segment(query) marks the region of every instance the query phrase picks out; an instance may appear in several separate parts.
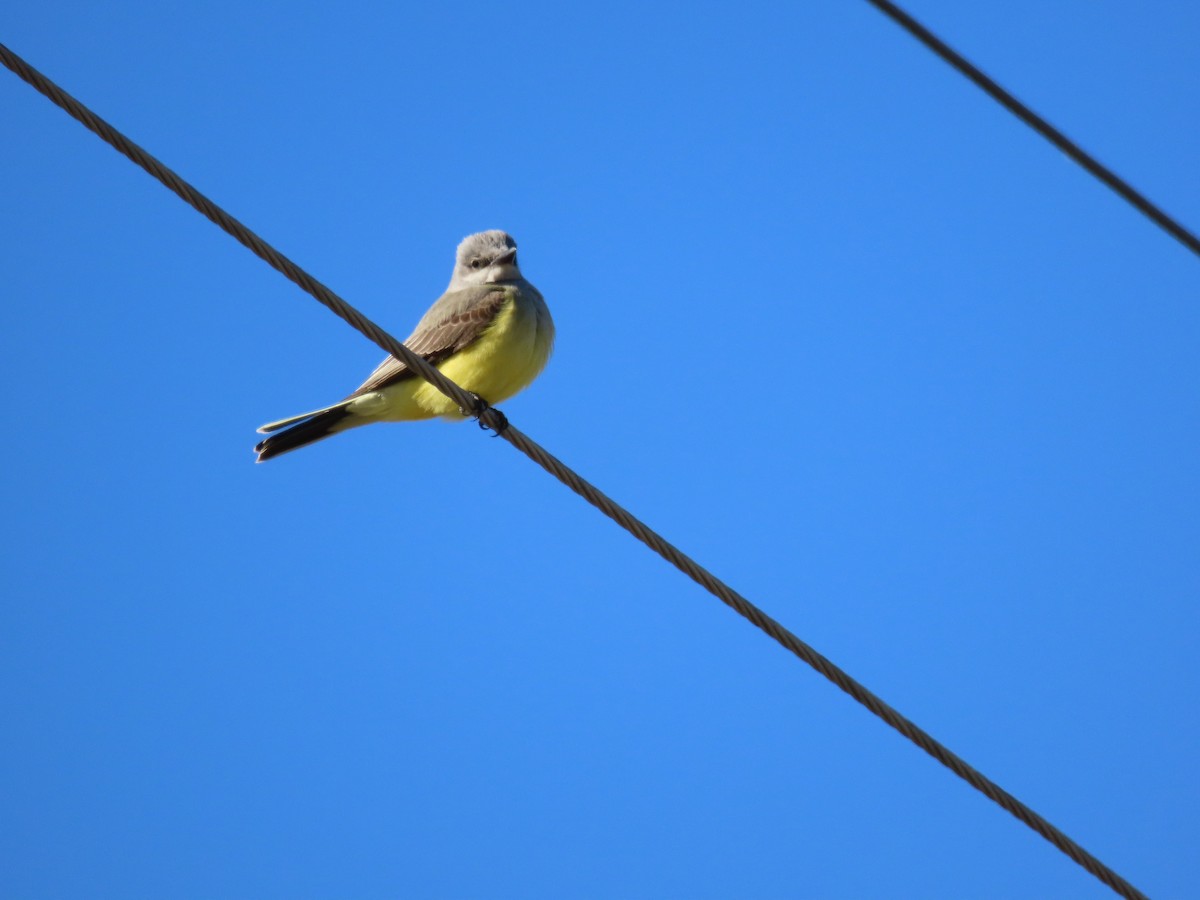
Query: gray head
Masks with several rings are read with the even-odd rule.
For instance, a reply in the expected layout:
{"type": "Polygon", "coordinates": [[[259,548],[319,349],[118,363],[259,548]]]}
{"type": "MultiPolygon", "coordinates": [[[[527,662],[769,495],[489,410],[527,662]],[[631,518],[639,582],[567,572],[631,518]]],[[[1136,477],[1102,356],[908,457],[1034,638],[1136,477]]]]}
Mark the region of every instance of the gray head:
{"type": "Polygon", "coordinates": [[[470,235],[462,240],[457,249],[455,266],[451,281],[451,288],[461,288],[473,285],[508,282],[522,278],[517,262],[517,245],[513,238],[502,230],[490,230],[470,235]]]}

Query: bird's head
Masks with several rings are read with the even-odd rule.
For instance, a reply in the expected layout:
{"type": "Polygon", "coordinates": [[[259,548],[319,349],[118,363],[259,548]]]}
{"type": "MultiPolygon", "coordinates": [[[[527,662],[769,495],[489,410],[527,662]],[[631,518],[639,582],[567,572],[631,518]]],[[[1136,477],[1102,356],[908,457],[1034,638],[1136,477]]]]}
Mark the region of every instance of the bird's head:
{"type": "Polygon", "coordinates": [[[455,268],[451,281],[451,288],[459,288],[474,285],[510,282],[522,278],[517,261],[517,245],[513,238],[502,230],[490,230],[470,235],[463,239],[457,249],[455,268]]]}

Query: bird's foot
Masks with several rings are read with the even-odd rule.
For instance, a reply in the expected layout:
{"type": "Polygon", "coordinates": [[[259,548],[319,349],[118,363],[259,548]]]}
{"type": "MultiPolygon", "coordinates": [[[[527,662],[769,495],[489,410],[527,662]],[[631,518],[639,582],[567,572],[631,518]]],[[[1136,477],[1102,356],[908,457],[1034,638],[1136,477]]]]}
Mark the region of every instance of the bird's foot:
{"type": "Polygon", "coordinates": [[[492,430],[492,426],[488,425],[482,418],[486,412],[490,410],[498,420],[493,437],[497,437],[509,428],[508,420],[502,411],[493,407],[477,394],[470,393],[473,401],[471,410],[460,410],[464,416],[469,416],[475,419],[482,430],[492,430]]]}

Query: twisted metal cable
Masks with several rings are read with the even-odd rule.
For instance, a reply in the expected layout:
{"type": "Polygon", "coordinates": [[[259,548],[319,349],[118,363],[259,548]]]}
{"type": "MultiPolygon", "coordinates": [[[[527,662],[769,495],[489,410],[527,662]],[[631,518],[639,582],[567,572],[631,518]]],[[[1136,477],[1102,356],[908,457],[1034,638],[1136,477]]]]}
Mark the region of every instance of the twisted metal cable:
{"type": "Polygon", "coordinates": [[[1195,254],[1200,257],[1200,239],[1108,168],[1103,165],[1060,131],[1020,101],[905,11],[889,0],[866,0],[894,21],[936,54],[983,90],[999,103],[1053,144],[1065,154],[1195,254]]]}
{"type": "Polygon", "coordinates": [[[478,411],[480,419],[545,470],[662,557],[976,789],[1019,819],[1120,895],[1131,900],[1145,900],[1144,894],[1040,815],[965,762],[783,626],[658,534],[515,427],[506,427],[503,415],[490,407],[476,408],[479,401],[375,324],[140,147],[139,147],[0,43],[0,62],[178,195],[184,200],[382,349],[398,358],[466,410],[478,411]]]}

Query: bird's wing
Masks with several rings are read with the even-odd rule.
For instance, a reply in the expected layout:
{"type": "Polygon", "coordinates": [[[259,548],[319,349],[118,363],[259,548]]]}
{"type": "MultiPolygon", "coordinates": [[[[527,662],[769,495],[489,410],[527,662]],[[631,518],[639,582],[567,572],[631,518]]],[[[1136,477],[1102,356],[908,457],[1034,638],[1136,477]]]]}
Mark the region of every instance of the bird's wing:
{"type": "MultiPolygon", "coordinates": [[[[465,348],[477,340],[492,322],[512,295],[510,291],[493,285],[486,285],[446,293],[430,307],[404,345],[431,363],[436,364],[465,348]]],[[[349,395],[348,400],[415,376],[405,363],[393,357],[387,357],[358,389],[349,395]]]]}

